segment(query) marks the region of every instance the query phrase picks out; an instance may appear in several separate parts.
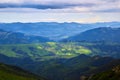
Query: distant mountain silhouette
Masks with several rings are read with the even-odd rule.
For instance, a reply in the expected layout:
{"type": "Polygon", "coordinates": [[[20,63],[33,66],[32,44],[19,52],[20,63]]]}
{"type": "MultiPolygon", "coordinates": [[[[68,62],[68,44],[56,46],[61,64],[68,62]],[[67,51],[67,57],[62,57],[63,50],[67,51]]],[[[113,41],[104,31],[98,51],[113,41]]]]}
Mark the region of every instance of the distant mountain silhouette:
{"type": "Polygon", "coordinates": [[[89,41],[93,42],[98,41],[102,41],[115,42],[120,42],[120,36],[119,38],[120,34],[120,28],[116,28],[104,27],[100,27],[102,28],[97,28],[86,31],[75,36],[73,36],[63,40],[64,41],[89,41]]]}
{"type": "Polygon", "coordinates": [[[52,41],[47,38],[38,36],[36,36],[26,35],[22,33],[18,33],[7,31],[1,30],[0,28],[0,44],[11,44],[24,43],[36,43],[43,42],[52,41]]]}
{"type": "Polygon", "coordinates": [[[65,23],[49,22],[45,22],[29,23],[21,23],[17,22],[19,23],[0,23],[0,29],[7,30],[5,31],[19,32],[24,33],[28,35],[33,35],[47,37],[53,40],[59,40],[70,37],[71,36],[72,36],[85,31],[88,30],[100,27],[111,27],[116,28],[120,27],[120,22],[109,22],[97,23],[93,23],[87,24],[89,23],[83,23],[85,24],[70,22],[72,23],[63,22],[65,23]]]}

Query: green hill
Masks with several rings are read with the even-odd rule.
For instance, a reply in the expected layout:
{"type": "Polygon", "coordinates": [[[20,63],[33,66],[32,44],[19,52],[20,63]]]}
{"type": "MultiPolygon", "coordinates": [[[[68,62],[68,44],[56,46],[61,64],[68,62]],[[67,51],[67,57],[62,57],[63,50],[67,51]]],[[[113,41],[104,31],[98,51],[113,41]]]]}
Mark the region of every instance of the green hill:
{"type": "Polygon", "coordinates": [[[17,66],[21,67],[26,70],[32,72],[49,79],[50,80],[79,80],[82,75],[88,75],[86,74],[90,75],[94,73],[94,74],[98,73],[102,71],[105,71],[109,69],[115,65],[116,65],[120,64],[120,60],[112,59],[114,58],[104,57],[98,57],[100,56],[93,57],[87,56],[82,54],[82,55],[72,58],[68,59],[61,59],[63,58],[59,59],[60,58],[53,59],[42,61],[33,61],[28,58],[27,60],[26,58],[21,60],[21,58],[17,59],[18,58],[9,57],[0,55],[0,61],[13,65],[17,65],[17,66]],[[109,64],[107,63],[111,63],[110,66],[108,66],[109,64]],[[107,64],[107,68],[106,66],[107,64]]]}
{"type": "MultiPolygon", "coordinates": [[[[106,71],[105,70],[105,68],[102,68],[101,67],[106,64],[112,61],[114,59],[112,58],[108,58],[112,56],[113,57],[117,56],[119,59],[120,55],[119,56],[120,48],[120,44],[112,43],[87,43],[79,42],[65,43],[49,42],[45,42],[47,43],[31,44],[12,44],[0,45],[0,62],[2,62],[7,64],[16,65],[26,70],[37,74],[46,78],[49,78],[49,80],[79,80],[81,75],[87,74],[91,74],[90,72],[95,70],[96,69],[101,68],[100,70],[98,71],[97,69],[97,73],[98,72],[102,70],[106,71]],[[106,56],[108,57],[89,57],[92,55],[97,55],[106,56]],[[84,54],[88,54],[87,55],[83,55],[84,54]],[[79,54],[83,54],[81,55],[79,54]]],[[[95,73],[94,71],[93,73],[95,73]]]]}
{"type": "Polygon", "coordinates": [[[92,55],[92,56],[94,55],[109,56],[117,58],[119,58],[120,56],[119,51],[120,53],[120,44],[110,43],[102,44],[104,43],[87,43],[77,42],[79,43],[75,42],[71,43],[70,42],[66,43],[49,42],[44,43],[34,44],[12,44],[0,45],[0,54],[6,55],[6,56],[10,57],[23,58],[28,57],[34,60],[41,61],[50,59],[58,57],[56,58],[70,58],[75,57],[81,54],[92,55]]]}
{"type": "Polygon", "coordinates": [[[7,65],[0,63],[0,80],[46,80],[44,78],[40,77],[37,76],[33,74],[23,70],[17,67],[13,66],[7,65]]]}
{"type": "Polygon", "coordinates": [[[31,44],[17,44],[7,45],[9,44],[4,45],[0,45],[0,54],[6,55],[6,56],[19,58],[30,57],[31,59],[38,60],[49,59],[58,57],[69,58],[77,56],[81,54],[91,54],[91,50],[83,46],[78,45],[78,46],[71,43],[61,43],[51,42],[47,42],[47,43],[31,44]]]}
{"type": "Polygon", "coordinates": [[[115,67],[110,70],[96,74],[92,76],[89,80],[120,80],[120,65],[119,65],[115,67]]]}

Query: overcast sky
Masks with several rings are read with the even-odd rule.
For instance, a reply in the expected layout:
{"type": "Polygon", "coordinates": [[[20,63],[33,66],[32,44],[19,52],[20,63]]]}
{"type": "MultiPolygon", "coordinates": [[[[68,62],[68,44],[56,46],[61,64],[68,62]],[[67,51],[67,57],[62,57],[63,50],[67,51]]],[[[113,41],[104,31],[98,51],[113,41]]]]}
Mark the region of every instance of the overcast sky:
{"type": "Polygon", "coordinates": [[[0,22],[77,22],[84,23],[103,22],[120,21],[120,0],[0,0],[0,22]]]}

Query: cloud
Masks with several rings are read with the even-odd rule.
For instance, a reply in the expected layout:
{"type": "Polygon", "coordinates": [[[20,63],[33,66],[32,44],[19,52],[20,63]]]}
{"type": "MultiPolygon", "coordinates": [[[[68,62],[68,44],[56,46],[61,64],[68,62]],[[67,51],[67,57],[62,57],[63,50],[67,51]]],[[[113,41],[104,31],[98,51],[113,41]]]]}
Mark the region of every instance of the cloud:
{"type": "Polygon", "coordinates": [[[66,8],[77,7],[75,6],[79,7],[77,6],[82,7],[91,7],[95,5],[96,4],[88,3],[75,4],[65,3],[57,3],[53,5],[54,4],[14,4],[10,3],[12,4],[6,3],[1,3],[0,6],[0,8],[30,8],[43,9],[61,9],[66,8]]]}
{"type": "MultiPolygon", "coordinates": [[[[27,9],[30,8],[29,11],[34,9],[36,9],[37,13],[38,11],[38,10],[42,12],[46,12],[46,10],[49,12],[66,12],[70,13],[69,12],[73,13],[86,12],[120,12],[120,0],[58,0],[60,1],[56,0],[1,0],[0,3],[0,11],[4,11],[8,12],[5,10],[9,9],[11,9],[9,10],[7,11],[10,11],[12,9],[9,8],[15,8],[14,10],[14,12],[17,7],[20,11],[22,7],[23,8],[27,9]]],[[[19,11],[17,10],[16,10],[17,12],[19,11]]]]}
{"type": "Polygon", "coordinates": [[[96,10],[92,12],[110,12],[108,13],[113,12],[120,12],[120,11],[119,7],[118,9],[117,8],[113,9],[109,9],[101,10],[96,10]]]}
{"type": "Polygon", "coordinates": [[[102,0],[108,2],[113,2],[111,3],[116,2],[120,1],[120,0],[102,0]]]}

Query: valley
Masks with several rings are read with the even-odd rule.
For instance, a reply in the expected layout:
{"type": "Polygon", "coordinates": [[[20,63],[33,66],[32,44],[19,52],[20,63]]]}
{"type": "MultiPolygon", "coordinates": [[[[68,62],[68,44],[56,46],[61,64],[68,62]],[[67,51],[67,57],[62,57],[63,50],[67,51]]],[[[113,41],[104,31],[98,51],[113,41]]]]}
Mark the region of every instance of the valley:
{"type": "Polygon", "coordinates": [[[86,42],[44,42],[46,43],[26,44],[1,44],[0,47],[0,62],[6,63],[7,64],[16,66],[21,67],[21,68],[26,70],[50,80],[75,80],[73,79],[79,80],[80,76],[86,75],[89,76],[93,73],[97,73],[93,71],[101,72],[102,71],[98,69],[101,68],[105,71],[107,69],[102,67],[106,66],[109,64],[113,64],[111,63],[116,62],[115,65],[110,65],[110,67],[114,67],[116,64],[116,66],[120,64],[119,61],[120,56],[119,53],[120,48],[120,44],[116,43],[110,43],[98,42],[94,43],[86,42]]]}
{"type": "Polygon", "coordinates": [[[33,24],[23,24],[31,29],[25,29],[25,27],[20,27],[24,25],[21,23],[6,24],[2,24],[2,29],[0,29],[0,70],[1,74],[0,79],[15,80],[27,80],[80,80],[102,80],[109,79],[109,77],[107,77],[112,75],[113,79],[119,79],[119,73],[115,74],[117,73],[111,70],[116,69],[117,66],[119,70],[120,60],[120,36],[119,38],[120,32],[119,23],[115,22],[111,23],[108,24],[110,25],[114,25],[114,27],[109,27],[108,28],[107,23],[85,24],[69,23],[38,23],[38,26],[32,27],[33,24]],[[45,30],[42,29],[44,34],[45,35],[38,34],[34,34],[36,33],[39,26],[42,28],[40,25],[45,25],[45,24],[50,27],[48,28],[44,28],[45,30]],[[79,25],[79,27],[73,29],[75,30],[69,30],[68,25],[72,25],[76,26],[74,25],[79,25]],[[51,29],[53,29],[54,26],[59,25],[59,27],[54,28],[53,33],[51,29]],[[107,26],[103,27],[98,27],[102,25],[102,24],[107,26]],[[60,25],[64,26],[64,29],[61,29],[60,25]],[[87,27],[92,26],[93,25],[99,25],[94,27],[94,26],[89,28],[87,27]],[[31,30],[35,31],[34,30],[33,28],[35,28],[36,32],[31,32],[31,30]],[[11,26],[15,26],[14,28],[9,28],[11,26]],[[49,35],[49,30],[50,28],[51,33],[49,35]],[[55,29],[59,33],[57,34],[56,34],[55,29]],[[63,36],[56,36],[54,35],[58,35],[58,34],[63,36]],[[11,72],[12,74],[7,73],[7,72],[11,72]],[[63,32],[59,31],[57,30],[62,30],[63,32]],[[20,68],[21,72],[18,72],[20,68]],[[83,26],[84,25],[84,30],[83,28],[82,30],[83,26]],[[18,31],[18,30],[22,30],[23,31],[18,31]],[[20,25],[18,26],[16,27],[16,25],[20,25]],[[66,31],[63,30],[66,29],[66,31]]]}

